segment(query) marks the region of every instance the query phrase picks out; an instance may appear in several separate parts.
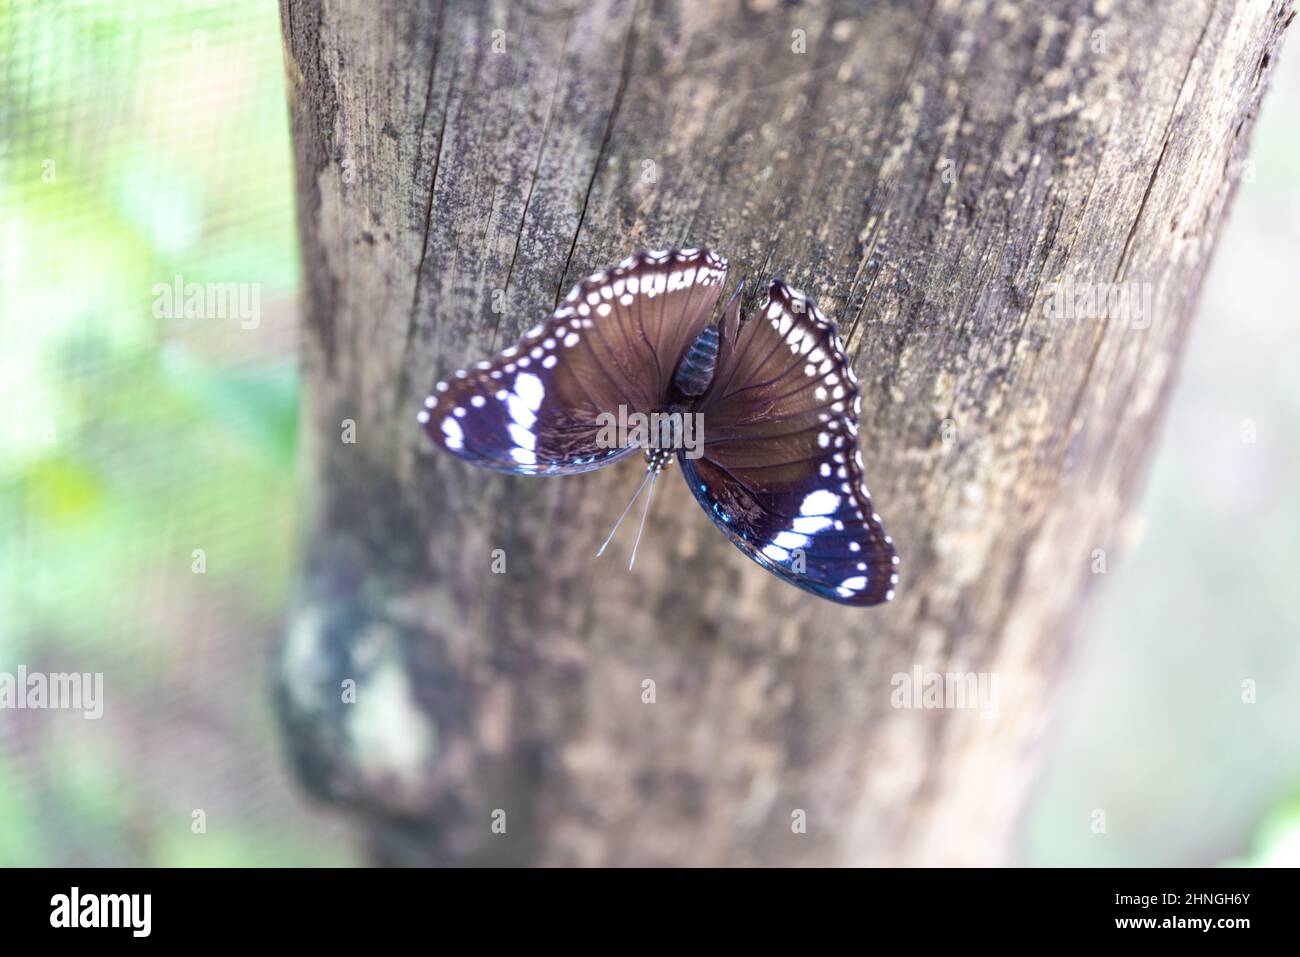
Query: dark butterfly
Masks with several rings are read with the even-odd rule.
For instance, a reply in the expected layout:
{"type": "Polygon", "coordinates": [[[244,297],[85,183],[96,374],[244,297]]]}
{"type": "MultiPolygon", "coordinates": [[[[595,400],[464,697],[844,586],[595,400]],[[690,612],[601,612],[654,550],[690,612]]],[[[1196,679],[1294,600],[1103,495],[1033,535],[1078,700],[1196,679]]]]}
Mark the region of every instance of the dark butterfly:
{"type": "Polygon", "coordinates": [[[893,598],[899,560],[865,489],[857,441],[860,391],[835,327],[806,296],[775,279],[756,312],[741,323],[739,287],[716,322],[710,322],[726,281],[727,261],[709,250],[684,250],[640,253],[579,283],[547,321],[528,331],[517,344],[436,386],[417,418],[437,445],[479,467],[520,474],[571,475],[603,467],[645,450],[647,476],[618,523],[676,454],[691,491],[716,525],[751,559],[790,583],[834,602],[868,606],[893,598]],[[633,441],[612,441],[614,420],[650,422],[633,441]],[[685,449],[693,421],[703,425],[702,443],[685,449]]]}

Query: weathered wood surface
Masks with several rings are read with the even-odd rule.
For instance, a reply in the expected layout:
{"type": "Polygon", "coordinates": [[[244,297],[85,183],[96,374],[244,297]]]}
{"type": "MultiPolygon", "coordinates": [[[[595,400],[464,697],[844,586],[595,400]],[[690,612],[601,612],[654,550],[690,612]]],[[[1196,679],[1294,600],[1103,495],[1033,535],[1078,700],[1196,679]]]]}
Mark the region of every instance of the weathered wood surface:
{"type": "Polygon", "coordinates": [[[1048,719],[1073,616],[1091,581],[1095,550],[1121,549],[1124,514],[1146,463],[1201,282],[1292,5],[1290,0],[853,3],[370,3],[282,0],[305,269],[306,568],[302,603],[286,633],[281,697],[293,753],[314,792],[353,807],[378,859],[397,863],[989,863],[1002,860],[1048,719]],[[897,601],[877,610],[842,609],[777,582],[724,541],[675,479],[663,487],[634,573],[626,572],[626,538],[599,562],[593,551],[641,476],[637,464],[566,480],[496,477],[431,453],[413,417],[434,378],[482,357],[537,321],[576,279],[639,248],[708,244],[731,258],[733,277],[785,275],[838,319],[864,386],[862,445],[871,490],[904,559],[897,601]],[[894,709],[891,676],[914,669],[997,674],[998,711],[894,709]],[[1155,309],[1148,320],[1047,318],[1048,290],[1068,276],[1077,284],[1142,282],[1155,309]],[[356,703],[339,703],[341,681],[357,681],[356,703]],[[507,574],[490,573],[494,548],[505,552],[507,574]],[[495,809],[506,811],[506,834],[491,831],[495,809]],[[645,678],[656,681],[656,703],[642,703],[645,678]],[[807,834],[792,831],[795,810],[806,812],[807,834]]]}

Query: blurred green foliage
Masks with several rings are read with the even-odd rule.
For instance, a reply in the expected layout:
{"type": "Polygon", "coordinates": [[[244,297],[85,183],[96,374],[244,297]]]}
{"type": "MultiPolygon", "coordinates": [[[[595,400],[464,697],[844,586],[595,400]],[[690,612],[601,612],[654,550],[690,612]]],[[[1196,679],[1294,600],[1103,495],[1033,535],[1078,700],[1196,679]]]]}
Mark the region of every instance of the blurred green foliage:
{"type": "Polygon", "coordinates": [[[65,3],[17,1],[0,6],[0,592],[0,669],[104,671],[106,716],[96,723],[75,715],[0,713],[0,863],[339,863],[350,857],[300,810],[285,774],[267,690],[268,651],[291,593],[295,523],[295,460],[298,389],[292,309],[299,275],[278,7],[274,1],[65,3]],[[254,330],[235,318],[167,319],[154,315],[154,285],[184,282],[248,283],[260,291],[261,317],[254,330]],[[193,834],[190,815],[200,807],[210,816],[206,833],[193,834]],[[204,552],[204,574],[193,573],[195,549],[204,552]]]}

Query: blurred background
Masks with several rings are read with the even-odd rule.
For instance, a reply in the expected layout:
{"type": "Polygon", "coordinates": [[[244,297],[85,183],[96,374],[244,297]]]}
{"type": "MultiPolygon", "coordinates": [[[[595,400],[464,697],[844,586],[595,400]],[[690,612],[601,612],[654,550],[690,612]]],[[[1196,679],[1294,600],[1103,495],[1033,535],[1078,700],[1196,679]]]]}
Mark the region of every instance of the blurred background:
{"type": "MultiPolygon", "coordinates": [[[[271,704],[271,649],[293,589],[296,518],[296,298],[299,276],[278,8],[274,0],[134,0],[130,3],[10,2],[0,6],[0,670],[103,672],[104,718],[86,721],[79,712],[0,709],[0,864],[307,865],[362,863],[340,819],[305,802],[289,777],[271,704]],[[258,321],[158,317],[155,284],[173,285],[247,282],[259,299],[258,321]]],[[[1111,558],[1073,648],[1054,732],[1012,859],[1030,865],[1300,864],[1300,580],[1300,341],[1292,333],[1300,295],[1300,129],[1287,120],[1300,96],[1300,59],[1285,56],[1256,132],[1252,158],[1215,259],[1126,555],[1111,558]]]]}

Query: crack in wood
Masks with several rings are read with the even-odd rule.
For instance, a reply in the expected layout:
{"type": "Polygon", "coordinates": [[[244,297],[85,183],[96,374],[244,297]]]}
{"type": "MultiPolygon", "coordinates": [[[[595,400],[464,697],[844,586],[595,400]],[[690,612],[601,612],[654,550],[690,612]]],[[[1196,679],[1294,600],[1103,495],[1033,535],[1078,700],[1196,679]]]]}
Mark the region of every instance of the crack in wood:
{"type": "Polygon", "coordinates": [[[553,308],[557,308],[565,292],[565,283],[585,220],[592,192],[609,147],[614,127],[618,117],[631,74],[636,44],[636,25],[640,6],[639,1],[633,8],[626,34],[620,75],[601,141],[583,199],[573,237],[561,272],[554,299],[553,308]]]}
{"type": "MultiPolygon", "coordinates": [[[[548,138],[550,134],[556,101],[563,81],[566,75],[566,64],[565,60],[572,23],[572,11],[566,19],[564,35],[561,45],[554,86],[526,197],[516,233],[514,245],[502,292],[508,292],[511,283],[525,224],[531,204],[548,138]]],[[[496,353],[500,322],[500,316],[498,312],[493,325],[489,353],[496,353]]]]}
{"type": "MultiPolygon", "coordinates": [[[[433,208],[447,119],[450,108],[450,86],[443,108],[431,177],[426,199],[419,260],[415,271],[413,289],[406,331],[403,355],[409,357],[418,323],[418,306],[425,261],[427,255],[433,208]]],[[[432,55],[422,114],[418,130],[415,169],[417,174],[423,161],[422,154],[424,134],[430,108],[440,49],[443,41],[445,0],[441,0],[436,16],[432,55]]],[[[405,400],[409,386],[409,363],[403,362],[400,369],[394,397],[395,404],[399,405],[405,400]]]]}

